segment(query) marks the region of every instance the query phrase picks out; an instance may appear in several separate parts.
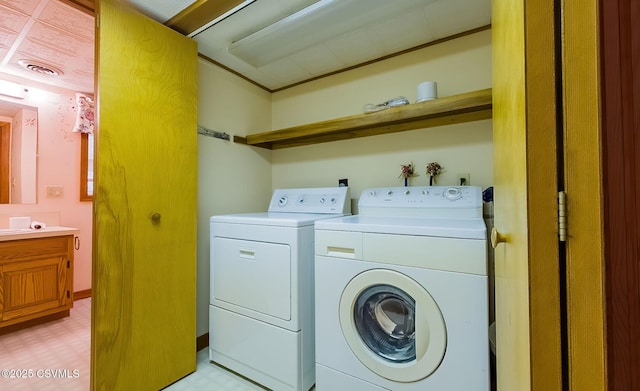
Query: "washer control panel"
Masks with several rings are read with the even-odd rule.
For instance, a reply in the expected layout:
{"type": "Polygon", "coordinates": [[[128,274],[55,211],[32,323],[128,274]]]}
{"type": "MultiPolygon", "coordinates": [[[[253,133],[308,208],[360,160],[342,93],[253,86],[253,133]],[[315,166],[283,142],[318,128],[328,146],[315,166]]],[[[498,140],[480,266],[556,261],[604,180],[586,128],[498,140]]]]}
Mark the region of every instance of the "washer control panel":
{"type": "Polygon", "coordinates": [[[364,190],[358,202],[358,214],[393,215],[439,216],[448,214],[452,210],[454,215],[474,217],[482,214],[482,189],[477,186],[435,186],[421,187],[412,186],[408,187],[374,188],[364,190]]]}
{"type": "Polygon", "coordinates": [[[293,189],[276,189],[272,196],[268,211],[273,212],[300,213],[316,213],[347,214],[351,212],[351,201],[348,187],[337,187],[335,188],[315,188],[293,189]]]}

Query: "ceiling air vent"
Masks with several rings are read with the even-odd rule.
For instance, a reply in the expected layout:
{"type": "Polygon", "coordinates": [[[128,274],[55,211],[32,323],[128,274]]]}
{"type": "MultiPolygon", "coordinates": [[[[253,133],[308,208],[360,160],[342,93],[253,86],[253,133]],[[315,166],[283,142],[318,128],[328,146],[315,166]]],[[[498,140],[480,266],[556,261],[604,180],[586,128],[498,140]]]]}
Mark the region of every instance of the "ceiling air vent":
{"type": "Polygon", "coordinates": [[[26,69],[31,71],[42,75],[53,76],[58,76],[63,75],[62,71],[52,66],[38,61],[28,60],[23,59],[18,61],[19,65],[26,69]]]}

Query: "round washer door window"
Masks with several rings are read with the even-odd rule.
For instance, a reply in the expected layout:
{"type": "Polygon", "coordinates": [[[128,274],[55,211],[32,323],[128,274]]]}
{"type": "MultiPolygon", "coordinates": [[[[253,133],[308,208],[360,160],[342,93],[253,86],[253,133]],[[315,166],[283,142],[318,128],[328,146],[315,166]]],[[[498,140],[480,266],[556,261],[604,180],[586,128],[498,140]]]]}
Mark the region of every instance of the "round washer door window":
{"type": "Polygon", "coordinates": [[[384,269],[374,269],[362,273],[352,279],[343,292],[340,304],[340,321],[343,333],[348,344],[355,355],[365,366],[375,373],[390,380],[401,382],[413,382],[427,377],[438,368],[446,350],[446,329],[442,315],[437,305],[429,293],[413,279],[395,271],[384,269]]]}

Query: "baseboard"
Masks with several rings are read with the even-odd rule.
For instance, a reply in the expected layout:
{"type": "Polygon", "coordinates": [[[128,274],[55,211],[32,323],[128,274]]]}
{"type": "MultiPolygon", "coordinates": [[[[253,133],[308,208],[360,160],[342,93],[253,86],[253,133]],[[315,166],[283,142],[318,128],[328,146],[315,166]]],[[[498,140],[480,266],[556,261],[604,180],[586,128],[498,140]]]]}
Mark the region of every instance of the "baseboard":
{"type": "Polygon", "coordinates": [[[92,295],[92,291],[91,289],[87,289],[87,290],[78,291],[74,292],[74,300],[78,300],[91,297],[92,295]]]}
{"type": "Polygon", "coordinates": [[[208,347],[209,345],[209,333],[206,333],[196,338],[196,351],[199,351],[208,347]]]}
{"type": "Polygon", "coordinates": [[[0,335],[6,334],[27,328],[45,323],[54,320],[60,319],[66,317],[70,316],[70,311],[71,310],[67,309],[62,311],[43,316],[38,318],[32,319],[19,323],[7,326],[0,328],[0,335]]]}

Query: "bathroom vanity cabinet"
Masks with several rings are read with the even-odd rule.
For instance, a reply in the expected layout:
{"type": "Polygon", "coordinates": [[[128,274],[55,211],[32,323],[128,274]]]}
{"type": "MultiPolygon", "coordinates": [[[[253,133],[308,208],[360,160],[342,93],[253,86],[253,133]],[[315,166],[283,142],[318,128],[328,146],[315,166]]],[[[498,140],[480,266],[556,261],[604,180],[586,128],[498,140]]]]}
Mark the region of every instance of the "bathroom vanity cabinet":
{"type": "Polygon", "coordinates": [[[46,320],[68,316],[70,309],[73,305],[73,269],[74,235],[61,235],[45,237],[33,237],[5,240],[0,240],[0,334],[9,329],[19,328],[19,324],[33,324],[37,320],[46,320]]]}

